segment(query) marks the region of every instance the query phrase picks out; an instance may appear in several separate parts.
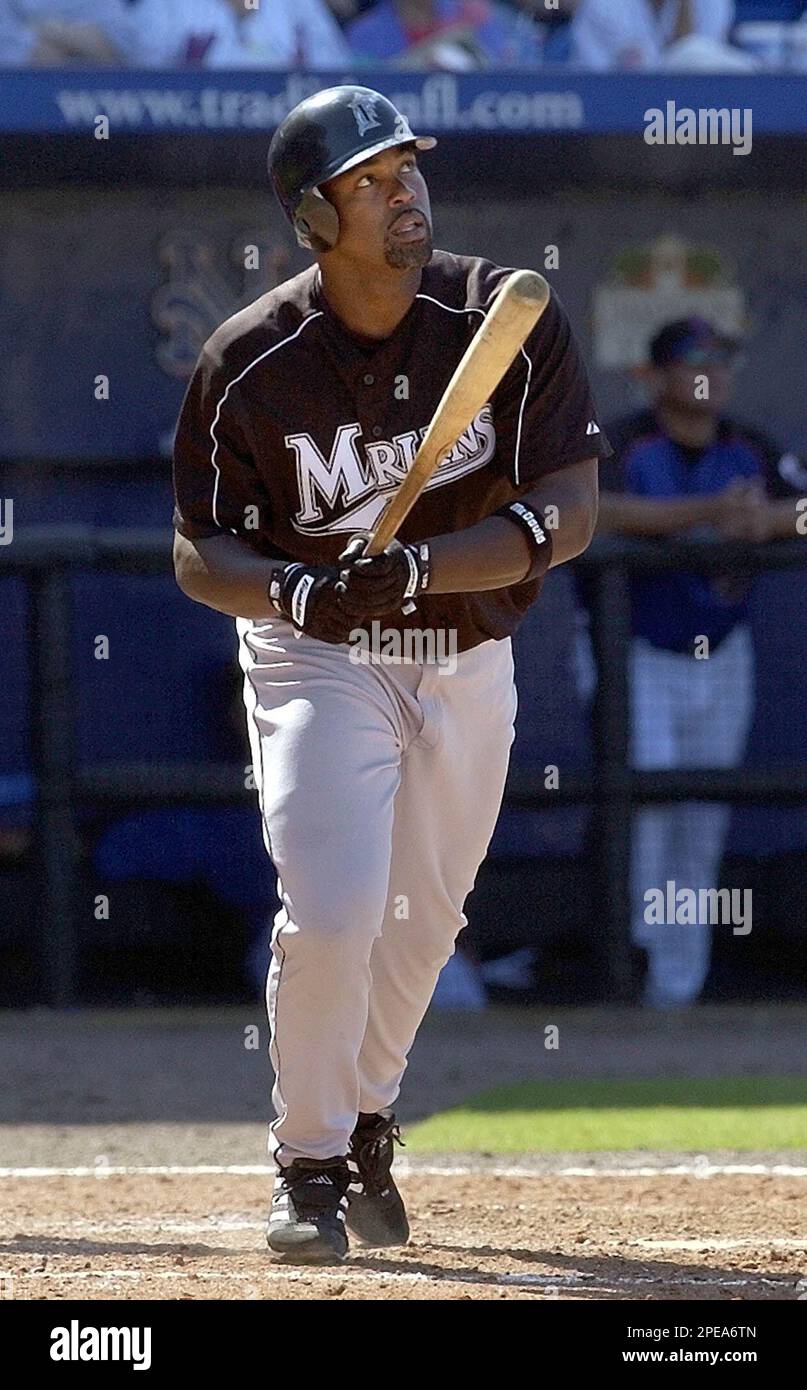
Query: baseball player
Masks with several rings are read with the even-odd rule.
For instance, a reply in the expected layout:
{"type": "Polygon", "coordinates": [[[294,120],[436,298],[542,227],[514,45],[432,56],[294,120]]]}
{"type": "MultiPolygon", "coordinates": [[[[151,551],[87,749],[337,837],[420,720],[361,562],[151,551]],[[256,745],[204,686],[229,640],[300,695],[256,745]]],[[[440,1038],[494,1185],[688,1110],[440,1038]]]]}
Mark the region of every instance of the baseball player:
{"type": "Polygon", "coordinates": [[[272,182],[300,243],[314,253],[313,265],[226,321],[207,342],[185,396],[175,446],[175,571],[187,595],[235,618],[265,845],[277,868],[280,903],[272,934],[267,996],[275,1112],[267,1143],[278,1169],[267,1232],[270,1249],[300,1262],[334,1262],[348,1252],[347,1227],[367,1244],[396,1245],[408,1240],[408,1217],[389,1170],[399,1132],[393,1110],[413,1040],[465,918],[463,906],[490,841],[503,795],[517,705],[510,637],[541,589],[546,572],[586,548],[597,517],[597,457],[609,454],[565,311],[555,295],[499,387],[441,463],[390,546],[370,560],[351,538],[371,530],[404,476],[454,370],[509,272],[487,261],[433,250],[429,195],[417,157],[437,142],[418,135],[385,97],[364,87],[343,86],[321,92],[297,106],[275,134],[268,159],[272,182]],[[552,530],[543,512],[550,503],[559,510],[552,530]]]}
{"type": "MultiPolygon", "coordinates": [[[[608,429],[616,451],[602,471],[598,531],[661,538],[678,534],[723,536],[752,543],[797,536],[797,500],[806,480],[797,458],[726,414],[739,344],[723,336],[706,320],[694,316],[663,325],[649,345],[650,362],[644,374],[653,399],[650,407],[608,429]],[[708,392],[697,389],[705,379],[708,392]]],[[[652,769],[735,766],[741,759],[753,712],[754,657],[749,605],[751,582],[737,576],[678,572],[631,577],[631,742],[634,767],[652,769]]],[[[712,926],[708,916],[685,922],[648,922],[646,891],[673,885],[698,891],[717,887],[731,808],[726,803],[688,802],[642,808],[635,817],[632,851],[632,937],[649,957],[642,1002],[654,1009],[680,1008],[696,1002],[711,967],[712,926]]],[[[590,695],[594,681],[586,674],[587,638],[579,646],[581,690],[590,695]]],[[[588,585],[578,586],[583,603],[588,603],[588,585]]]]}

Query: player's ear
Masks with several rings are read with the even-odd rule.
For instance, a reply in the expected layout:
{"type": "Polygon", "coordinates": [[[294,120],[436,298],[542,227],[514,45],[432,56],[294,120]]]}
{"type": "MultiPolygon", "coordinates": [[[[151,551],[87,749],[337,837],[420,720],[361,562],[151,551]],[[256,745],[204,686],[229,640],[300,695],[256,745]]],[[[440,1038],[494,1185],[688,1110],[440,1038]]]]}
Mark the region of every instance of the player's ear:
{"type": "Polygon", "coordinates": [[[294,223],[299,243],[318,254],[326,253],[335,246],[339,236],[340,225],[338,212],[331,202],[322,196],[318,189],[314,189],[304,194],[299,203],[294,216],[294,223]]]}

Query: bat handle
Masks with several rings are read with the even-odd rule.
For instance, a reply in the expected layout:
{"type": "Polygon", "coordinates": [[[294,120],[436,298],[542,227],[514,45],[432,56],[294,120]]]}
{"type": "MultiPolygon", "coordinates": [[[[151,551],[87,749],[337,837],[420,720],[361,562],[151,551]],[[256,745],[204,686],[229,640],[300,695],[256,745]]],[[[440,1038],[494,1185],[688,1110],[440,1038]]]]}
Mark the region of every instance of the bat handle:
{"type": "MultiPolygon", "coordinates": [[[[385,545],[378,545],[378,528],[375,534],[358,532],[351,538],[351,542],[360,537],[365,541],[363,556],[381,553],[385,545]]],[[[401,609],[402,614],[406,616],[416,611],[417,607],[416,603],[410,599],[401,609]]],[[[346,587],[340,580],[336,587],[344,592],[346,587]]]]}

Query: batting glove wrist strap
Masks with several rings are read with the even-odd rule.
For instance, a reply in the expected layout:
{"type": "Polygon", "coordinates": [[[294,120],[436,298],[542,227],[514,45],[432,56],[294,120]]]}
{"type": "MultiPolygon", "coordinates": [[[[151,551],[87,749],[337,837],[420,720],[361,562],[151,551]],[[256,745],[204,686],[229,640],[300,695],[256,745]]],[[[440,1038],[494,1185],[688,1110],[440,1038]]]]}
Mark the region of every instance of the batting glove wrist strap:
{"type": "Polygon", "coordinates": [[[552,555],[552,536],[541,512],[519,501],[514,501],[498,509],[494,514],[506,517],[520,527],[530,544],[532,555],[532,562],[528,571],[520,583],[543,577],[550,566],[552,555]]]}
{"type": "Polygon", "coordinates": [[[429,544],[424,542],[405,545],[404,550],[409,570],[409,578],[403,593],[404,599],[413,598],[428,588],[431,575],[431,558],[429,544]]]}
{"type": "Polygon", "coordinates": [[[335,566],[291,562],[272,577],[268,586],[269,598],[276,611],[289,621],[298,635],[304,632],[308,636],[333,644],[345,643],[350,640],[356,619],[343,605],[339,574],[335,566]]]}
{"type": "Polygon", "coordinates": [[[293,577],[295,571],[303,572],[307,567],[301,562],[292,562],[275,571],[269,583],[267,591],[271,603],[278,613],[287,618],[292,618],[291,608],[289,600],[293,598],[294,586],[289,584],[289,580],[293,577]]]}

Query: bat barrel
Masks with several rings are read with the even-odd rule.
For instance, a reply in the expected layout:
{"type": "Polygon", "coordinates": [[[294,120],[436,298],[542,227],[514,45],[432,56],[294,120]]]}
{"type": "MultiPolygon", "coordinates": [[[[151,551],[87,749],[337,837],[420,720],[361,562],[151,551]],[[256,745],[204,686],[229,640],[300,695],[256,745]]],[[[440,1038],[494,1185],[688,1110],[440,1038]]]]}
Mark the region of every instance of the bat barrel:
{"type": "Polygon", "coordinates": [[[507,282],[507,286],[510,292],[522,299],[539,303],[544,303],[549,300],[550,291],[548,283],[544,277],[537,272],[530,270],[521,270],[513,273],[507,282]]]}

